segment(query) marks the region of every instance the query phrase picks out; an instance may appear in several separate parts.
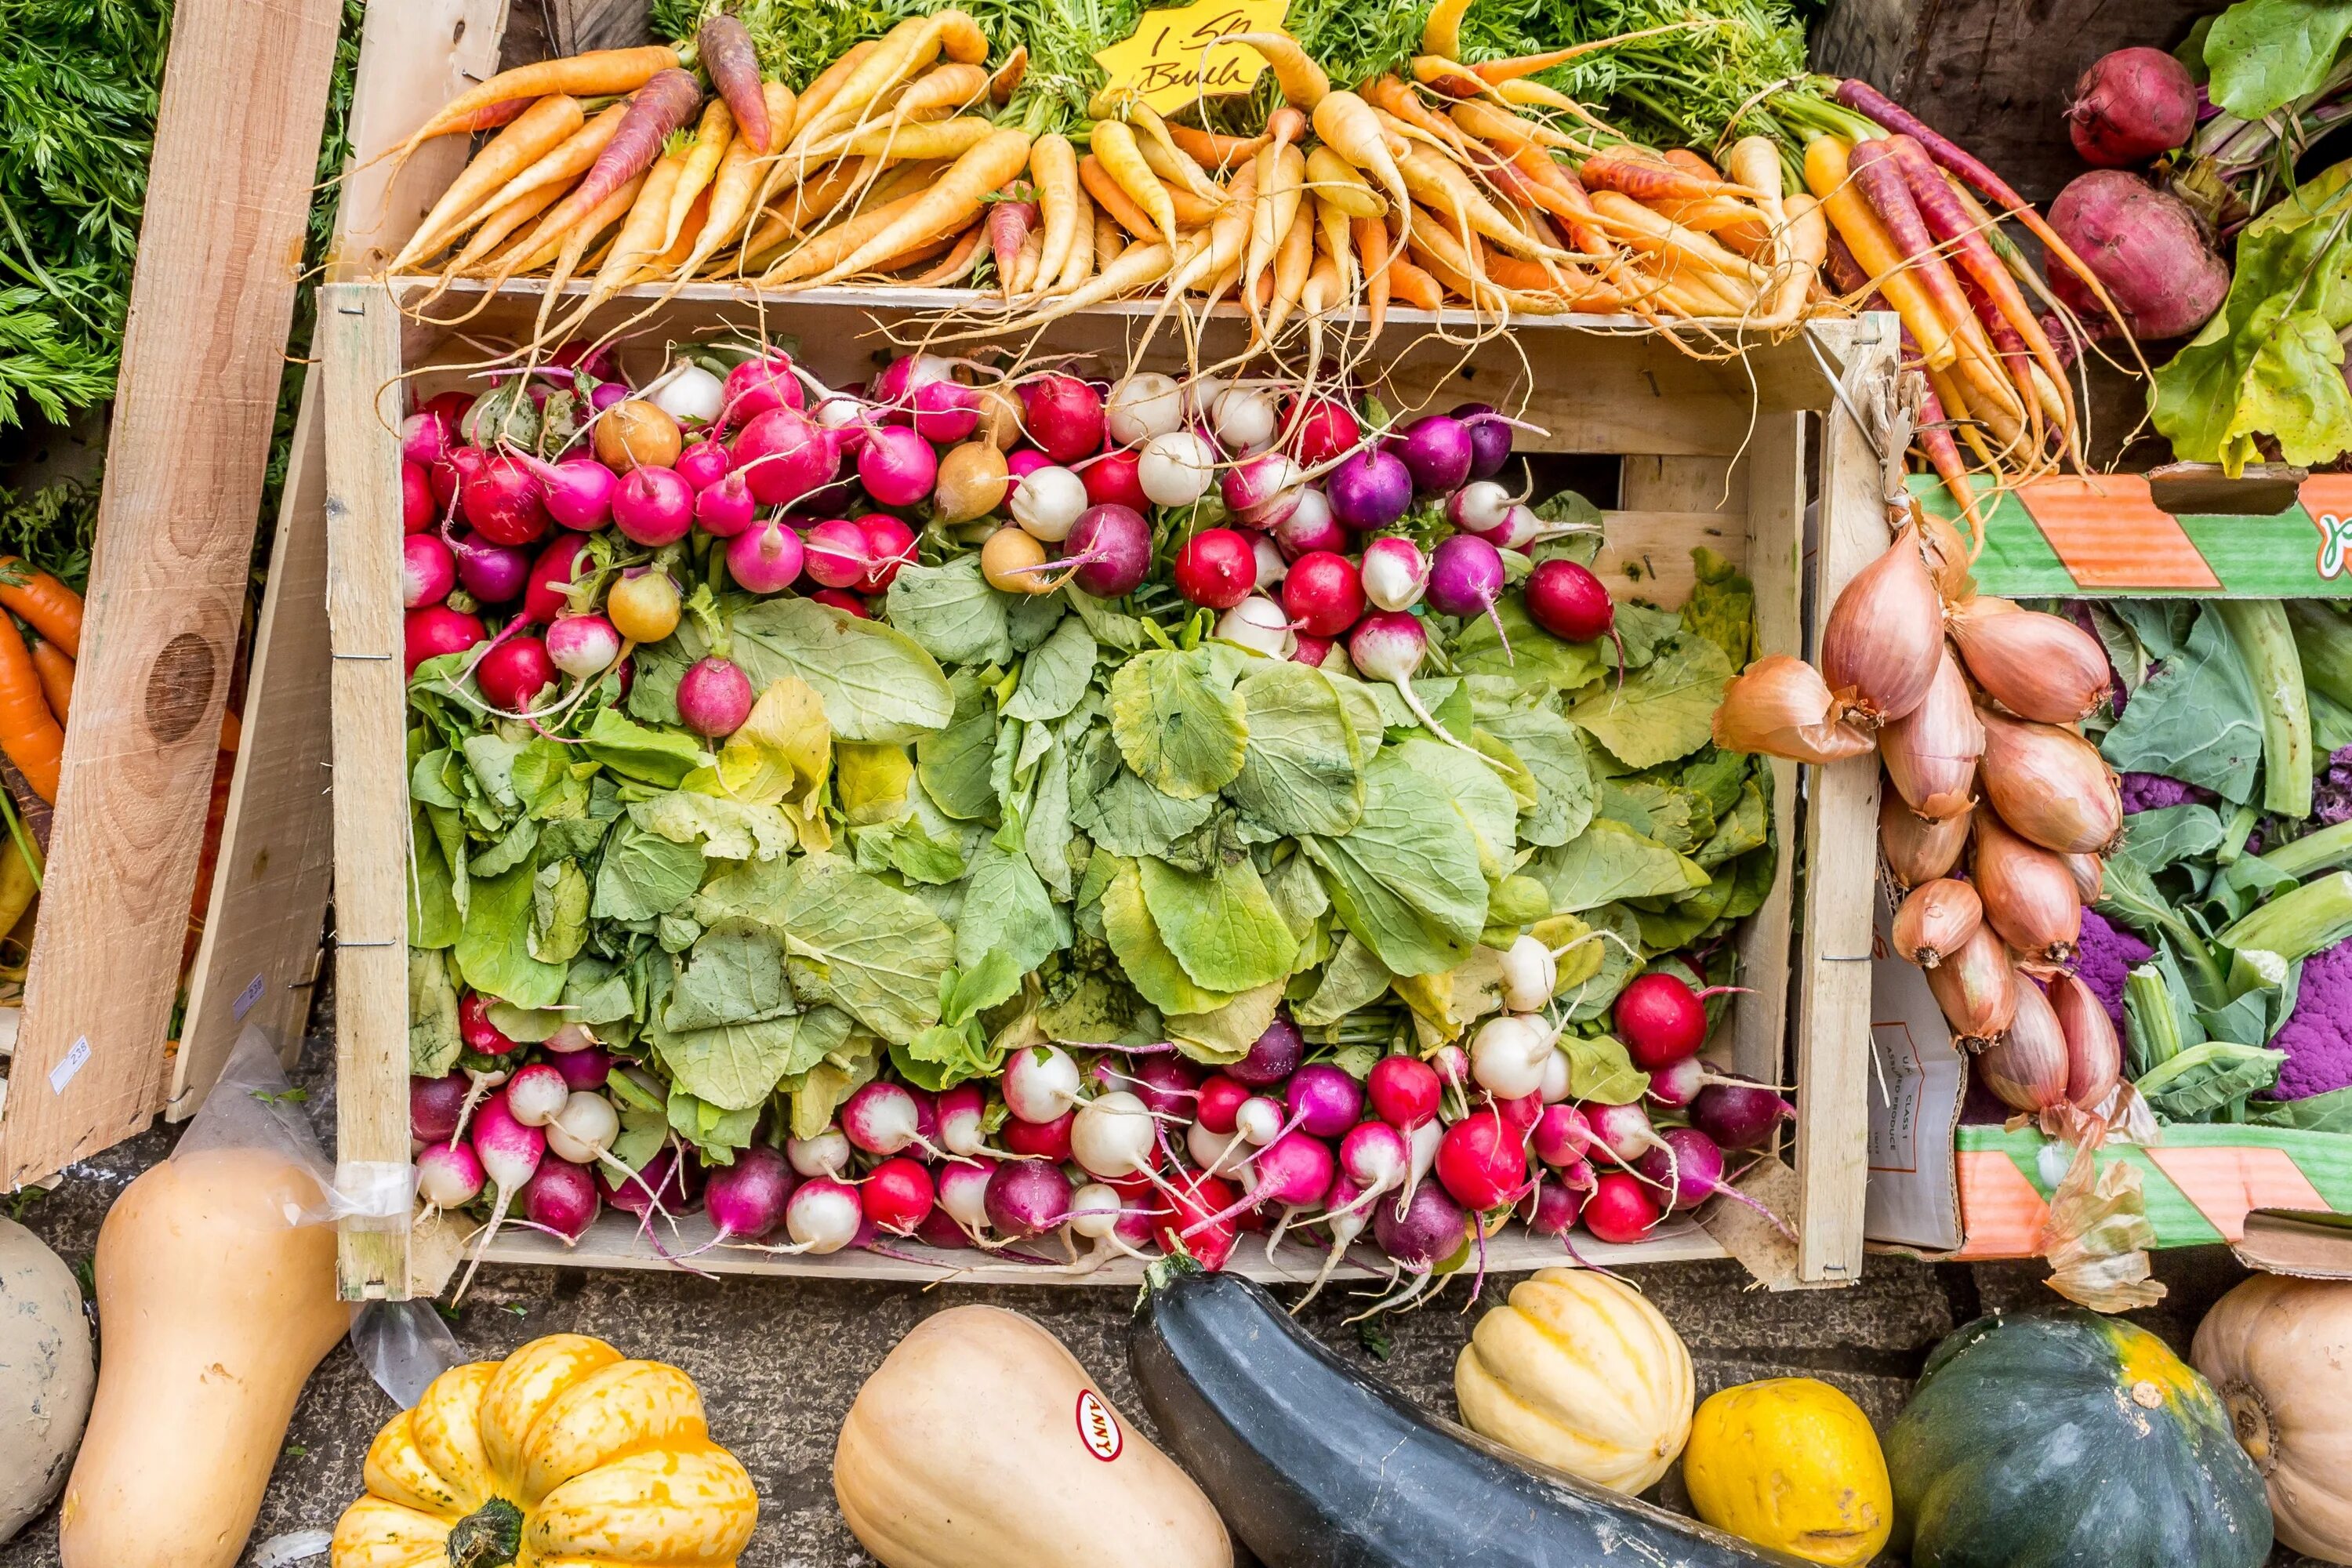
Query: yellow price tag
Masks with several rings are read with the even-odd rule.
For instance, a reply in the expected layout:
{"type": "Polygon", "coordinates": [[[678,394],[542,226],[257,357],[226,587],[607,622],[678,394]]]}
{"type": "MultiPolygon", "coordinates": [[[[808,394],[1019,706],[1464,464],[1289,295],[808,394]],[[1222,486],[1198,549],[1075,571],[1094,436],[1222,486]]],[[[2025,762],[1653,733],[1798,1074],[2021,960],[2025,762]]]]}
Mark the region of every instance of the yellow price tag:
{"type": "Polygon", "coordinates": [[[1265,68],[1264,58],[1248,46],[1217,43],[1218,38],[1239,33],[1281,31],[1289,0],[1199,0],[1180,8],[1145,12],[1136,34],[1094,56],[1108,75],[1103,99],[1130,97],[1166,115],[1201,98],[1248,94],[1265,68]]]}

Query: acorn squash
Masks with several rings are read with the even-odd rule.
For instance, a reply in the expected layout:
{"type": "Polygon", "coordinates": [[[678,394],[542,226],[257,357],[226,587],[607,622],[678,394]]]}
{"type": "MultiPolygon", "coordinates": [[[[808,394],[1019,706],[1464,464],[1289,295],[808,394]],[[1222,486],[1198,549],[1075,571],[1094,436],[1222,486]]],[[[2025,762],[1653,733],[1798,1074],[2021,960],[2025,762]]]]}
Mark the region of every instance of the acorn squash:
{"type": "Polygon", "coordinates": [[[1948,1337],[1929,1357],[1913,1398],[1888,1431],[1885,1447],[1897,1517],[1889,1547],[1921,1568],[2256,1568],[2270,1553],[2273,1528],[2261,1478],[2236,1440],[2228,1415],[2210,1384],[2156,1336],[2129,1322],[2074,1308],[1978,1320],[1948,1337]]]}

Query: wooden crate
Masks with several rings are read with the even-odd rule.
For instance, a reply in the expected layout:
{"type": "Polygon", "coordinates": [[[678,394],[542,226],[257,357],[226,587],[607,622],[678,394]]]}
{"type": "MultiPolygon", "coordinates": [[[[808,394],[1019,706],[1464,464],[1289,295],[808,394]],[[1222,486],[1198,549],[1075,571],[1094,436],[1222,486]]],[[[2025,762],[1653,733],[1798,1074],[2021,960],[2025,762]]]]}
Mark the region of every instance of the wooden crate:
{"type": "MultiPolygon", "coordinates": [[[[1701,359],[1632,322],[1601,318],[1525,323],[1469,351],[1430,335],[1428,317],[1401,310],[1382,345],[1385,402],[1406,408],[1473,397],[1508,406],[1528,396],[1527,418],[1550,433],[1521,449],[1623,457],[1626,508],[1611,514],[1602,572],[1618,592],[1672,606],[1688,589],[1688,550],[1704,542],[1741,563],[1757,586],[1760,649],[1805,653],[1805,603],[1825,603],[1885,544],[1885,467],[1857,417],[1885,404],[1897,360],[1892,318],[1821,323],[1737,359],[1701,359]],[[1821,548],[1807,553],[1808,456],[1819,475],[1821,548]]],[[[460,381],[434,366],[479,359],[479,350],[399,310],[407,285],[332,285],[321,291],[336,778],[339,1154],[354,1184],[408,1160],[404,736],[396,426],[404,393],[419,396],[460,381]]],[[[1878,771],[1868,759],[1811,773],[1801,799],[1795,766],[1776,763],[1775,829],[1784,853],[1774,889],[1739,938],[1746,978],[1756,991],[1737,1002],[1726,1058],[1738,1071],[1797,1086],[1795,1280],[1845,1283],[1860,1273],[1870,905],[1878,771]]],[[[635,329],[646,349],[735,327],[788,339],[816,374],[834,385],[864,380],[887,347],[886,333],[972,296],[936,291],[834,289],[760,300],[727,284],[685,288],[635,329]]],[[[696,1261],[715,1271],[892,1278],[1037,1279],[1035,1266],[939,1254],[936,1265],[853,1251],[817,1258],[714,1250],[696,1261]]],[[[626,1215],[608,1215],[571,1250],[528,1231],[508,1230],[490,1249],[491,1259],[606,1267],[667,1266],[626,1215]]],[[[410,1283],[405,1215],[345,1221],[341,1284],[352,1298],[401,1297],[410,1283]]],[[[1057,322],[1034,352],[1093,353],[1121,365],[1150,307],[1117,307],[1057,322]]],[[[1629,1248],[1591,1248],[1596,1261],[1625,1262],[1721,1256],[1714,1237],[1685,1223],[1629,1248]]],[[[538,298],[521,290],[491,301],[464,327],[470,340],[527,332],[538,298]]],[[[1519,1270],[1559,1260],[1559,1247],[1514,1231],[1489,1247],[1488,1267],[1519,1270]]],[[[1239,321],[1211,322],[1204,355],[1238,346],[1239,321]]],[[[646,307],[644,297],[617,300],[591,327],[600,331],[646,307]]],[[[1181,370],[1174,337],[1164,333],[1145,363],[1181,370]]],[[[1087,1277],[1099,1284],[1132,1281],[1128,1263],[1087,1277]]],[[[1279,1279],[1296,1271],[1255,1262],[1248,1268],[1279,1279]]],[[[668,1251],[699,1244],[691,1222],[668,1251]]]]}

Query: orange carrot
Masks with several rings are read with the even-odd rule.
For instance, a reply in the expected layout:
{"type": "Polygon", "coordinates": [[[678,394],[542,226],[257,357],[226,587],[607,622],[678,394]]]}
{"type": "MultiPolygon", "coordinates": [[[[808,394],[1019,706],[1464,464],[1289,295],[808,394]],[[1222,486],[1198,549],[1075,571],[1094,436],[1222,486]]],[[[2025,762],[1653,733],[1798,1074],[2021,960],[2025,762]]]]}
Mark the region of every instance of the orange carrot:
{"type": "Polygon", "coordinates": [[[464,220],[518,174],[569,140],[583,128],[583,117],[577,100],[560,94],[540,100],[482,149],[436,204],[386,270],[404,271],[410,264],[446,247],[464,226],[464,220]]]}
{"type": "Polygon", "coordinates": [[[75,675],[75,662],[53,644],[42,639],[31,645],[30,654],[46,699],[52,712],[61,726],[69,722],[69,711],[75,675]]]}
{"type": "Polygon", "coordinates": [[[68,658],[78,658],[83,608],[82,597],[50,574],[34,569],[15,556],[0,556],[0,605],[23,617],[43,639],[58,645],[68,658]]]}
{"type": "Polygon", "coordinates": [[[1271,139],[1266,135],[1244,138],[1211,132],[1171,121],[1164,127],[1174,144],[1197,163],[1222,173],[1252,157],[1271,139]]]}
{"type": "Polygon", "coordinates": [[[559,93],[583,98],[633,92],[664,70],[679,67],[677,50],[663,45],[637,47],[598,51],[541,61],[499,73],[451,100],[407,138],[397,151],[404,158],[424,141],[443,134],[482,128],[474,121],[477,110],[517,100],[527,100],[559,93]]]}
{"type": "Polygon", "coordinates": [[[1135,239],[1149,242],[1163,238],[1157,225],[1119,186],[1096,155],[1090,153],[1078,163],[1079,176],[1084,188],[1098,206],[1135,239]]]}
{"type": "Polygon", "coordinates": [[[1615,191],[1646,204],[1664,200],[1699,200],[1717,195],[1745,197],[1751,194],[1743,187],[1721,180],[1701,176],[1673,163],[1633,153],[1622,148],[1611,148],[1584,161],[1578,173],[1587,189],[1615,191]]]}
{"type": "Polygon", "coordinates": [[[1384,322],[1392,288],[1392,268],[1386,223],[1377,218],[1357,218],[1351,224],[1355,247],[1362,259],[1370,336],[1376,339],[1384,322]]]}
{"type": "Polygon", "coordinates": [[[58,794],[63,742],[63,731],[52,713],[31,656],[13,620],[0,614],[0,748],[45,802],[54,804],[58,794]]]}
{"type": "Polygon", "coordinates": [[[1394,297],[1408,305],[1434,312],[1443,310],[1445,292],[1437,279],[1400,254],[1390,258],[1388,269],[1391,279],[1391,289],[1394,297]]]}

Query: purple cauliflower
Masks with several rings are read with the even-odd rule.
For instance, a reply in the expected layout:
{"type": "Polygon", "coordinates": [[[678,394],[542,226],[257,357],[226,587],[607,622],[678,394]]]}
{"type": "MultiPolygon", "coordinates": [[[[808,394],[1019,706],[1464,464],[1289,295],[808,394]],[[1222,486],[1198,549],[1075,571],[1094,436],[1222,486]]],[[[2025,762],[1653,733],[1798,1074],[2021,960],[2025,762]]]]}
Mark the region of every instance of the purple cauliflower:
{"type": "Polygon", "coordinates": [[[2315,773],[2313,782],[2313,808],[2310,821],[2313,826],[2331,826],[2352,818],[2352,746],[2336,750],[2330,756],[2325,768],[2315,773]]]}
{"type": "Polygon", "coordinates": [[[2121,806],[2126,815],[2188,804],[2212,804],[2218,797],[2210,791],[2167,775],[2137,772],[2122,773],[2120,783],[2121,806]]]}
{"type": "Polygon", "coordinates": [[[2315,954],[2304,962],[2294,1011],[2269,1043],[2287,1055],[2270,1095],[2280,1100],[2296,1099],[2352,1087],[2352,941],[2315,954]]]}
{"type": "Polygon", "coordinates": [[[2152,958],[2153,948],[2128,930],[2113,924],[2093,909],[2084,908],[2074,956],[2074,973],[2100,999],[2119,1032],[2125,1027],[2124,990],[2127,970],[2152,958]]]}

